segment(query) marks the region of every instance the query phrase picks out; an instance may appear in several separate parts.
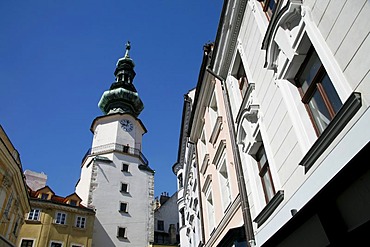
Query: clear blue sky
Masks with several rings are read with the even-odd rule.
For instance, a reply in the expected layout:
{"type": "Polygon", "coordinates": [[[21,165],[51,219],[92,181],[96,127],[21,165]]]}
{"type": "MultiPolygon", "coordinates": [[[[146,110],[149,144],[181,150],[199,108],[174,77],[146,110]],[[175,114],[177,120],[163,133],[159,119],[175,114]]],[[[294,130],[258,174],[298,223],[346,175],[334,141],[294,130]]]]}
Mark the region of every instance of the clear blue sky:
{"type": "Polygon", "coordinates": [[[48,174],[48,184],[58,195],[65,196],[74,192],[74,186],[79,178],[81,159],[91,145],[92,135],[89,129],[93,119],[102,114],[97,105],[102,93],[109,88],[114,79],[113,74],[117,60],[124,55],[126,41],[130,39],[132,46],[130,54],[136,65],[136,75],[134,83],[145,106],[140,117],[148,130],[143,139],[143,152],[156,172],[155,177],[155,196],[165,191],[171,194],[176,191],[176,180],[170,167],[176,162],[183,101],[183,95],[196,86],[202,55],[202,48],[204,44],[215,39],[223,1],[219,0],[146,0],[136,1],[114,0],[110,1],[92,0],[54,0],[10,1],[0,1],[0,122],[20,154],[24,170],[28,169],[48,174]]]}

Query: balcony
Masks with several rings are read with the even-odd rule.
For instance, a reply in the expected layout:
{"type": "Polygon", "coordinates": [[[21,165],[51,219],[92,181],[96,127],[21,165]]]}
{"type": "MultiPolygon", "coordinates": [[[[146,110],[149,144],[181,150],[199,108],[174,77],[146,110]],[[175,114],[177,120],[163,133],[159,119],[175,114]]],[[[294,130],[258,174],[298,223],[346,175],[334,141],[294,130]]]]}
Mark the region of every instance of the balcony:
{"type": "Polygon", "coordinates": [[[110,143],[112,144],[108,144],[92,148],[89,149],[84,156],[82,160],[82,164],[85,161],[88,156],[93,155],[106,154],[104,153],[116,152],[130,155],[136,157],[138,157],[143,163],[143,165],[148,166],[149,163],[145,156],[143,155],[139,149],[138,149],[123,145],[114,143],[110,143]]]}

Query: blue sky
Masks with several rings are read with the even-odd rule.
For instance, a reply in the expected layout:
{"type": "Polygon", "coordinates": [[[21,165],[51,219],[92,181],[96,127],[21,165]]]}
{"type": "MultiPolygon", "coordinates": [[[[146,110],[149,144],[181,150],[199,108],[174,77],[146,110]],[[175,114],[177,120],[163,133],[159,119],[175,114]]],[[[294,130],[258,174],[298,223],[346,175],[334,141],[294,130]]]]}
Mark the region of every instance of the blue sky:
{"type": "Polygon", "coordinates": [[[20,154],[24,170],[28,169],[39,172],[43,172],[48,175],[48,184],[58,195],[65,196],[74,192],[74,187],[79,177],[81,160],[92,143],[92,134],[89,129],[94,118],[102,114],[97,105],[102,93],[109,88],[114,79],[113,74],[117,60],[124,55],[126,41],[130,39],[132,46],[130,54],[136,65],[136,75],[134,83],[145,106],[140,117],[148,130],[143,139],[143,153],[148,159],[151,167],[155,170],[155,195],[159,195],[163,192],[175,193],[176,189],[176,180],[171,168],[176,161],[183,100],[183,95],[196,86],[197,79],[201,62],[203,45],[215,39],[222,4],[222,0],[183,0],[131,1],[117,0],[107,1],[89,0],[38,0],[34,1],[0,1],[0,122],[20,154]]]}

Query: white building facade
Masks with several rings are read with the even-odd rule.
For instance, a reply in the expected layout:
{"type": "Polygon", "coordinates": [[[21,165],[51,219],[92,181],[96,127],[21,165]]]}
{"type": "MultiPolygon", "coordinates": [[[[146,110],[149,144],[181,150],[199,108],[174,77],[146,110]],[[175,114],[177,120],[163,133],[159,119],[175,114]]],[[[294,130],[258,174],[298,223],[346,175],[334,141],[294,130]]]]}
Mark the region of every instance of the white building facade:
{"type": "Polygon", "coordinates": [[[370,172],[368,166],[358,160],[368,158],[370,134],[368,126],[370,122],[369,101],[370,83],[369,76],[370,60],[367,55],[370,49],[369,32],[370,3],[366,1],[323,1],[307,0],[261,1],[251,0],[247,1],[225,1],[224,7],[215,44],[215,49],[209,69],[224,85],[226,99],[230,104],[230,114],[233,120],[240,164],[243,170],[244,186],[239,186],[240,191],[245,190],[252,222],[245,221],[245,225],[251,225],[253,230],[246,239],[250,246],[355,246],[366,240],[370,227],[369,194],[370,172]]]}
{"type": "Polygon", "coordinates": [[[184,101],[179,143],[178,158],[177,162],[173,165],[173,171],[177,178],[177,203],[179,223],[180,247],[196,247],[202,245],[204,242],[204,231],[202,227],[202,213],[200,209],[200,201],[199,178],[197,167],[198,167],[195,145],[189,140],[189,131],[191,112],[195,94],[195,88],[184,95],[184,101]]]}
{"type": "Polygon", "coordinates": [[[143,108],[143,104],[140,99],[132,82],[135,76],[134,64],[129,55],[130,46],[128,43],[125,56],[118,60],[115,72],[116,81],[111,85],[110,89],[104,93],[98,105],[105,115],[96,118],[92,123],[91,130],[94,135],[91,149],[84,158],[81,168],[81,176],[76,188],[76,193],[81,197],[83,205],[96,209],[96,217],[94,227],[93,246],[133,246],[137,247],[148,246],[154,239],[154,214],[153,210],[154,192],[154,171],[149,167],[148,162],[142,152],[142,137],[146,132],[145,127],[138,117],[143,108]]]}

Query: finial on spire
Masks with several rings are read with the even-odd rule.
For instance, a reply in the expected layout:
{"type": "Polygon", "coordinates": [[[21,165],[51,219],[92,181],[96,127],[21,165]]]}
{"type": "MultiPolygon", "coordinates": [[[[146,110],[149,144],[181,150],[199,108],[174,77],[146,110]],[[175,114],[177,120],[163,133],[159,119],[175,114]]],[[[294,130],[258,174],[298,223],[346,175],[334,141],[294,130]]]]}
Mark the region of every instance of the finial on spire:
{"type": "Polygon", "coordinates": [[[129,51],[131,48],[131,46],[130,41],[126,41],[128,42],[124,45],[126,46],[126,50],[125,57],[131,57],[129,55],[129,51]]]}

